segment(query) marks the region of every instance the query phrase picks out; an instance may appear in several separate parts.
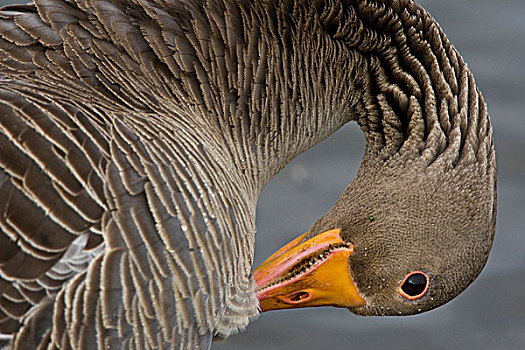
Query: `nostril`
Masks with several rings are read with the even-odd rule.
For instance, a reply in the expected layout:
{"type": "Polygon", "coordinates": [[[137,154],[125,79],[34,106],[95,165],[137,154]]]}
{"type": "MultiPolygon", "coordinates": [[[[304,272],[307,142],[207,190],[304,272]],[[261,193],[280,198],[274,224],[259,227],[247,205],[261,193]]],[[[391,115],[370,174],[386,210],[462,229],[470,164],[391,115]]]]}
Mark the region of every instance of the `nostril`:
{"type": "Polygon", "coordinates": [[[276,297],[280,300],[280,301],[290,305],[295,305],[300,307],[300,305],[309,301],[313,298],[313,296],[310,290],[306,288],[306,290],[297,291],[286,295],[280,295],[276,297]]]}
{"type": "Polygon", "coordinates": [[[310,294],[306,292],[302,291],[294,294],[293,294],[291,298],[289,299],[292,301],[298,302],[301,301],[308,299],[310,296],[310,294]]]}

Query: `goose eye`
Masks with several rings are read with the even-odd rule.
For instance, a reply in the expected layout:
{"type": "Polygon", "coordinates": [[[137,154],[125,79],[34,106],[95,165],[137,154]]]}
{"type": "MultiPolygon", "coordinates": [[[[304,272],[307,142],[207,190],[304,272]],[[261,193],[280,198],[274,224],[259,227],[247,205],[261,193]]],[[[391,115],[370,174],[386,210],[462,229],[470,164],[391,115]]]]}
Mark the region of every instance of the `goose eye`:
{"type": "Polygon", "coordinates": [[[404,298],[411,300],[419,299],[427,292],[429,284],[429,280],[428,276],[424,273],[420,271],[415,271],[408,274],[400,285],[399,292],[404,298]]]}

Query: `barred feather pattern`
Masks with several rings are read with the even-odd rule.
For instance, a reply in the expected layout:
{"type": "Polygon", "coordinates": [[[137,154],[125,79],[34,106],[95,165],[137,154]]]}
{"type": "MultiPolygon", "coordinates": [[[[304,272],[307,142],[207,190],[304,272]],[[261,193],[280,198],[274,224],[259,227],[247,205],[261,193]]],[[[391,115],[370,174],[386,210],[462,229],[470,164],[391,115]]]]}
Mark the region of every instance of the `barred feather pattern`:
{"type": "Polygon", "coordinates": [[[410,0],[286,1],[169,1],[37,0],[34,5],[10,6],[0,12],[0,142],[0,332],[12,335],[12,348],[128,348],[209,348],[213,336],[227,336],[245,327],[258,310],[250,270],[253,259],[256,200],[263,187],[289,161],[351,120],[359,122],[367,140],[364,162],[414,162],[445,171],[472,164],[495,184],[495,163],[492,132],[485,104],[470,71],[435,21],[420,7],[410,0]]]}

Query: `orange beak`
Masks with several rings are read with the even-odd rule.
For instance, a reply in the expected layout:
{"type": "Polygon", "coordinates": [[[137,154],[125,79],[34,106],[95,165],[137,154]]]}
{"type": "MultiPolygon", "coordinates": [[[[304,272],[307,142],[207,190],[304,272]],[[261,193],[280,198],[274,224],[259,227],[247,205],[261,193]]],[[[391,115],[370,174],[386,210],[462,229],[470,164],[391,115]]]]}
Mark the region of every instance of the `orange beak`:
{"type": "Polygon", "coordinates": [[[348,259],[353,251],[353,245],[342,240],[339,234],[340,229],[333,229],[322,233],[302,243],[305,234],[298,237],[272,255],[254,271],[254,277],[258,287],[257,294],[261,311],[266,311],[279,309],[321,306],[332,306],[346,308],[352,308],[366,305],[365,301],[360,295],[351,277],[348,265],[348,259]]]}

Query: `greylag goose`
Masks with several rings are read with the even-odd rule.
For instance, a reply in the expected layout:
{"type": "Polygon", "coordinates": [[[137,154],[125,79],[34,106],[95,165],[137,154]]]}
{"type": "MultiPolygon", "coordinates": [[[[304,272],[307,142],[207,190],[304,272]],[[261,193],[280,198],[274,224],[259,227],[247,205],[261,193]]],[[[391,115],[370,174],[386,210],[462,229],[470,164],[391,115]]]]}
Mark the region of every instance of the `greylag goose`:
{"type": "Polygon", "coordinates": [[[485,104],[468,67],[433,18],[412,0],[253,1],[215,0],[38,0],[33,4],[4,7],[0,12],[0,330],[12,349],[209,349],[214,336],[225,337],[243,328],[261,310],[328,305],[346,308],[360,315],[409,315],[433,309],[454,298],[472,283],[485,265],[494,237],[496,205],[496,167],[491,125],[485,104]],[[358,122],[367,140],[360,171],[332,208],[305,233],[273,255],[252,273],[255,233],[255,206],[264,185],[295,156],[315,145],[350,121],[358,122]]]}

